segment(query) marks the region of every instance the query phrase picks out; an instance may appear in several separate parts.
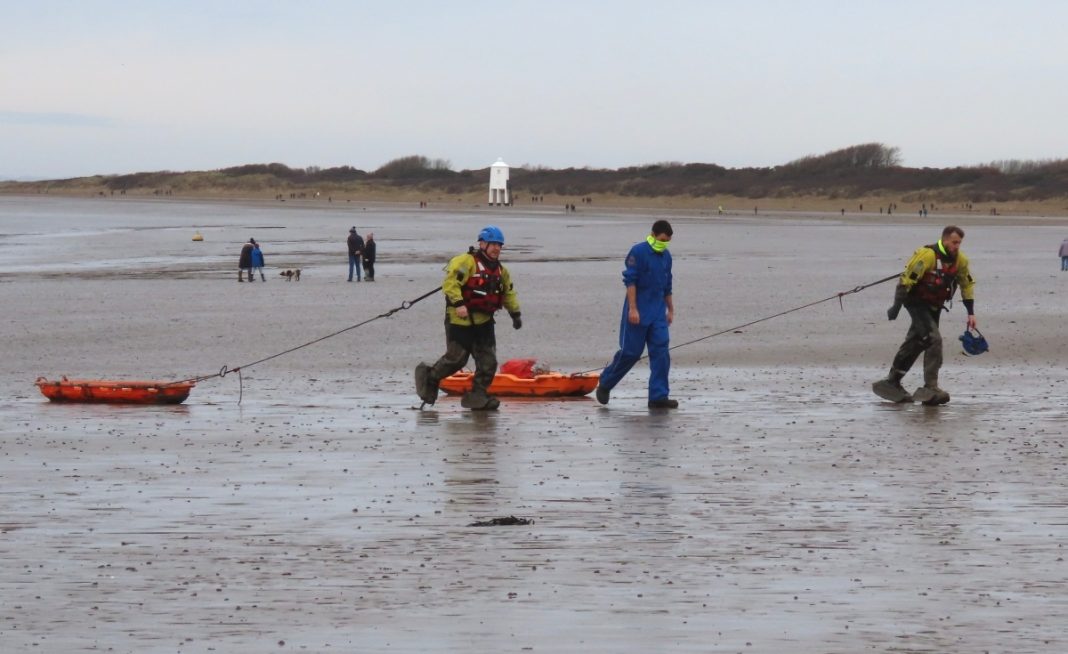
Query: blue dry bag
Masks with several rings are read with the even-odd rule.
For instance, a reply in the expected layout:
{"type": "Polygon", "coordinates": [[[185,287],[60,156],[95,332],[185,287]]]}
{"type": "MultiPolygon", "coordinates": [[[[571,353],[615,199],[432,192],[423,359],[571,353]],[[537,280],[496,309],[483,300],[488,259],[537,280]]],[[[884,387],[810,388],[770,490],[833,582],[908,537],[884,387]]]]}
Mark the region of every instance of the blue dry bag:
{"type": "Polygon", "coordinates": [[[962,344],[965,355],[978,355],[989,350],[989,346],[985,338],[976,328],[973,335],[973,330],[966,330],[959,338],[962,344]]]}

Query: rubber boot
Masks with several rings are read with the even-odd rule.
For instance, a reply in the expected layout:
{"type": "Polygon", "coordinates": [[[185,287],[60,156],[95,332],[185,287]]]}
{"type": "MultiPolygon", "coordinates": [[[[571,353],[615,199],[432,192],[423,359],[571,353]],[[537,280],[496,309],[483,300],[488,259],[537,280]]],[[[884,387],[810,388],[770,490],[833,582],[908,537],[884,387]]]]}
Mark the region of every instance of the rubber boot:
{"type": "Polygon", "coordinates": [[[597,402],[603,405],[607,405],[610,400],[610,391],[599,385],[595,388],[595,395],[597,402]]]}
{"type": "Polygon", "coordinates": [[[875,394],[888,401],[897,403],[914,402],[914,397],[907,392],[901,384],[901,382],[906,372],[891,368],[887,378],[878,381],[872,384],[872,389],[875,394]]]}
{"type": "Polygon", "coordinates": [[[929,406],[935,406],[945,404],[950,401],[950,395],[939,387],[937,377],[925,379],[925,385],[917,389],[913,394],[913,398],[917,401],[929,406]]]}
{"type": "Polygon", "coordinates": [[[473,410],[496,410],[500,404],[499,400],[495,397],[487,394],[485,390],[480,388],[474,388],[469,392],[464,394],[461,400],[461,406],[473,410]]]}
{"type": "Polygon", "coordinates": [[[648,401],[648,408],[653,409],[677,409],[679,404],[678,401],[670,398],[662,398],[648,401]]]}
{"type": "Polygon", "coordinates": [[[264,274],[261,270],[260,276],[261,274],[261,280],[264,282],[266,282],[265,273],[264,274]]]}
{"type": "Polygon", "coordinates": [[[244,275],[243,271],[239,270],[239,272],[238,281],[243,283],[244,281],[244,275]]]}
{"type": "Polygon", "coordinates": [[[249,282],[253,282],[255,281],[254,276],[251,270],[249,270],[248,275],[248,280],[249,282]]]}
{"type": "Polygon", "coordinates": [[[436,381],[432,380],[430,374],[432,367],[424,362],[420,362],[415,369],[415,385],[417,394],[424,403],[431,405],[435,403],[438,396],[438,385],[436,381]]]}

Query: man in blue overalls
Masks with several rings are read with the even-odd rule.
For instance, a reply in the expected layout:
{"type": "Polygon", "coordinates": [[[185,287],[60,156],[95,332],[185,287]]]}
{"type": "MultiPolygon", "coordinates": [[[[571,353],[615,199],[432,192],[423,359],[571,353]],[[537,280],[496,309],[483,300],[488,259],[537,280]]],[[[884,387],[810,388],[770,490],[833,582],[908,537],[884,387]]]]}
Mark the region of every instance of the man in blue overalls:
{"type": "Polygon", "coordinates": [[[679,402],[669,397],[668,375],[670,366],[669,345],[669,326],[673,320],[672,281],[672,258],[667,248],[674,232],[667,220],[658,220],[653,224],[651,233],[645,240],[634,245],[629,251],[622,276],[626,289],[626,299],[623,306],[620,333],[620,348],[609,365],[602,371],[596,393],[597,401],[604,405],[609,402],[610,392],[641,357],[647,346],[650,360],[648,407],[656,409],[676,409],[679,402]]]}

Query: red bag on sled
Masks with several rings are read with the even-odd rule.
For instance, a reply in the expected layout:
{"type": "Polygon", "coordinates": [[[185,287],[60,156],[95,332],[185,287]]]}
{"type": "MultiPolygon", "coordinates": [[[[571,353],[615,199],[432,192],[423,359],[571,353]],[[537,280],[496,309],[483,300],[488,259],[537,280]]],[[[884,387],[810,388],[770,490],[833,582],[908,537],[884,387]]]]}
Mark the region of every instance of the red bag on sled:
{"type": "Polygon", "coordinates": [[[534,367],[538,363],[536,359],[531,358],[527,359],[512,359],[504,362],[500,367],[499,372],[513,375],[517,377],[530,379],[535,377],[534,367]]]}

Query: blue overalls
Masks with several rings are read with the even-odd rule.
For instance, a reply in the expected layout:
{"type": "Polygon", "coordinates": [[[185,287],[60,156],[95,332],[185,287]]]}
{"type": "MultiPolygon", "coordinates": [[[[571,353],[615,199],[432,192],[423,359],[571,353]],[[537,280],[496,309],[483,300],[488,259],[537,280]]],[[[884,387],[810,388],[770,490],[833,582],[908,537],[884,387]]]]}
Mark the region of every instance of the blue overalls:
{"type": "Polygon", "coordinates": [[[624,286],[635,286],[640,322],[637,326],[628,321],[629,304],[626,299],[623,305],[620,332],[620,348],[615,354],[612,361],[600,374],[599,386],[607,390],[614,388],[640,358],[647,345],[650,360],[649,401],[664,399],[669,397],[668,375],[670,366],[669,345],[669,326],[666,314],[667,308],[665,297],[672,295],[672,261],[670,252],[656,253],[648,243],[643,241],[633,246],[628,254],[622,276],[624,286]]]}

